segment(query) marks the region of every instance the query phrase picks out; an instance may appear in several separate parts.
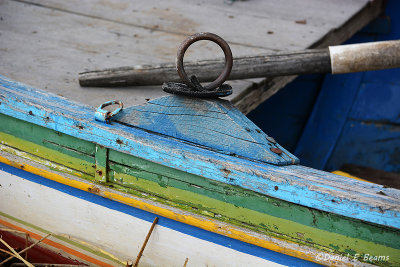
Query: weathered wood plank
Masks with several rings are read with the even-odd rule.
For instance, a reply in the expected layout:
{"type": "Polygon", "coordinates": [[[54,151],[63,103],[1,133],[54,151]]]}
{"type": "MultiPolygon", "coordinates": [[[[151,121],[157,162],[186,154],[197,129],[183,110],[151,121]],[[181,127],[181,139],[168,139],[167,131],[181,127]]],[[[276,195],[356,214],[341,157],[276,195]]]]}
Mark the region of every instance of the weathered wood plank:
{"type": "MultiPolygon", "coordinates": [[[[134,90],[94,88],[81,90],[77,82],[76,73],[90,69],[110,68],[125,65],[170,62],[174,60],[177,45],[189,34],[199,31],[213,31],[230,41],[234,56],[254,55],[279,50],[303,49],[311,46],[318,47],[340,43],[346,39],[380,12],[379,1],[370,2],[366,0],[340,1],[310,1],[306,2],[295,0],[283,4],[279,1],[259,1],[243,2],[237,1],[231,6],[212,1],[204,3],[197,1],[188,2],[175,0],[166,2],[150,1],[145,3],[112,1],[70,1],[60,2],[50,1],[0,1],[0,15],[3,19],[0,28],[1,39],[6,41],[0,43],[0,67],[2,74],[67,97],[73,100],[95,106],[111,99],[122,99],[133,105],[144,104],[146,100],[164,95],[159,87],[135,87],[134,90]],[[351,23],[341,26],[350,17],[354,18],[351,23]],[[357,12],[364,6],[368,12],[357,12]],[[296,23],[305,20],[306,24],[296,23]]],[[[285,77],[271,80],[260,79],[256,80],[230,82],[234,87],[234,93],[229,99],[246,114],[292,79],[285,77]]],[[[188,59],[193,61],[216,57],[220,52],[218,47],[199,44],[188,52],[188,59]],[[211,53],[204,53],[205,49],[211,53]]]]}
{"type": "Polygon", "coordinates": [[[194,0],[190,1],[175,0],[164,2],[153,0],[138,3],[134,1],[126,2],[115,0],[111,1],[107,4],[100,0],[94,0],[82,2],[78,0],[63,2],[51,0],[42,1],[38,0],[29,0],[24,3],[32,3],[45,7],[76,14],[94,17],[114,22],[152,30],[156,32],[164,32],[187,36],[197,32],[210,31],[225,38],[229,43],[275,50],[302,49],[311,46],[315,41],[324,37],[331,29],[339,27],[342,23],[355,14],[369,2],[365,0],[337,1],[333,4],[329,1],[315,1],[305,4],[297,0],[287,2],[283,5],[277,0],[265,4],[261,0],[228,5],[223,2],[205,1],[194,0]],[[306,19],[305,23],[298,22],[306,19]],[[329,12],[326,11],[329,5],[329,12]]]}
{"type": "MultiPolygon", "coordinates": [[[[111,99],[123,99],[124,103],[135,104],[141,104],[146,103],[146,99],[150,99],[165,95],[160,86],[145,86],[107,89],[103,88],[80,88],[77,78],[78,72],[93,69],[100,69],[106,67],[117,67],[122,65],[160,63],[174,60],[178,44],[183,40],[183,36],[136,27],[69,13],[11,1],[0,1],[0,15],[3,19],[0,24],[0,73],[13,78],[84,104],[97,106],[111,99]]],[[[188,59],[197,60],[207,57],[221,56],[218,46],[201,44],[198,50],[189,50],[188,59]]],[[[237,56],[255,53],[264,53],[269,50],[248,47],[232,44],[231,49],[237,56]]],[[[233,82],[235,94],[251,83],[245,81],[233,82]]]]}
{"type": "Polygon", "coordinates": [[[223,100],[213,100],[197,99],[175,96],[167,96],[157,99],[151,100],[146,104],[127,108],[120,113],[116,121],[131,127],[136,127],[198,145],[230,155],[234,155],[253,160],[280,165],[284,165],[298,163],[298,159],[278,144],[241,113],[237,111],[229,101],[223,100]],[[273,152],[275,149],[278,153],[273,152]]]}
{"type": "Polygon", "coordinates": [[[90,181],[94,179],[94,177],[86,173],[81,172],[74,169],[69,168],[64,165],[60,164],[57,163],[48,159],[43,158],[30,153],[25,152],[23,151],[6,145],[0,144],[0,156],[3,155],[7,155],[10,159],[10,154],[12,158],[14,156],[15,156],[19,158],[22,158],[30,162],[34,162],[40,164],[49,168],[65,174],[71,175],[77,177],[86,179],[90,181]]]}
{"type": "MultiPolygon", "coordinates": [[[[33,100],[30,96],[22,97],[13,93],[13,88],[24,89],[24,85],[1,78],[1,102],[0,109],[1,113],[27,121],[83,139],[163,165],[214,180],[234,185],[290,202],[317,209],[396,228],[400,228],[400,223],[397,219],[400,214],[400,191],[374,184],[358,181],[312,169],[300,166],[291,166],[281,167],[253,162],[239,158],[218,153],[183,143],[176,140],[148,133],[142,130],[121,125],[116,123],[111,125],[77,117],[67,110],[62,111],[62,107],[55,109],[46,105],[46,101],[33,100]],[[32,111],[35,116],[29,115],[28,111],[32,111]],[[50,120],[42,120],[48,116],[50,120]]],[[[94,117],[94,113],[88,113],[85,117],[94,117]]]]}
{"type": "Polygon", "coordinates": [[[0,125],[0,143],[19,150],[22,150],[31,154],[54,162],[90,175],[94,175],[94,155],[87,154],[94,150],[94,145],[86,141],[80,140],[64,134],[58,133],[49,129],[31,124],[11,117],[0,114],[0,121],[2,122],[0,125]]]}

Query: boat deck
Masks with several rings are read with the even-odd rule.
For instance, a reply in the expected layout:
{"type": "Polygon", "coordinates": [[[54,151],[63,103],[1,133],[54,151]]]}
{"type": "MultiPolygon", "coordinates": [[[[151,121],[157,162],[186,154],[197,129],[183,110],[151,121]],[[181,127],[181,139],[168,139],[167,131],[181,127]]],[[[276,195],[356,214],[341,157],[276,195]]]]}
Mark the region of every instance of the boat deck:
{"type": "MultiPolygon", "coordinates": [[[[114,67],[167,62],[174,62],[177,47],[185,37],[196,32],[207,31],[216,33],[228,41],[235,56],[247,56],[277,51],[294,50],[338,44],[343,42],[378,15],[382,9],[382,1],[357,0],[347,1],[314,0],[305,2],[297,0],[285,1],[234,1],[230,4],[226,1],[189,1],[177,0],[160,2],[155,0],[138,2],[117,0],[99,1],[11,0],[0,0],[0,73],[10,78],[63,96],[71,100],[94,106],[112,99],[121,99],[128,106],[146,103],[147,99],[159,97],[165,94],[159,86],[111,88],[84,88],[79,86],[77,79],[79,72],[114,67]]],[[[230,82],[234,89],[234,94],[229,98],[244,114],[249,112],[295,77],[291,76],[262,79],[255,79],[230,82]]],[[[191,47],[185,60],[209,59],[224,56],[216,45],[199,42],[191,47]]]]}

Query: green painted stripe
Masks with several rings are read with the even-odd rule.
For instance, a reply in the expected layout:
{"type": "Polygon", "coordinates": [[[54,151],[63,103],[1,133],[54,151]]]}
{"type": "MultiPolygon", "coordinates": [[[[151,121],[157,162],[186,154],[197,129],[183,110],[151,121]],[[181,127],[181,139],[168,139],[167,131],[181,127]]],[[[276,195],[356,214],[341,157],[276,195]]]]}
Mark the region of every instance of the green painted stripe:
{"type": "Polygon", "coordinates": [[[366,241],[361,239],[327,231],[270,215],[202,195],[185,190],[170,186],[170,180],[165,177],[162,183],[146,180],[133,175],[129,175],[130,169],[117,164],[110,164],[110,180],[119,185],[133,189],[134,190],[124,190],[130,193],[134,193],[139,196],[196,213],[234,224],[255,231],[272,236],[313,247],[323,251],[354,255],[358,253],[362,255],[367,253],[371,255],[389,255],[392,262],[400,262],[400,250],[370,241],[366,241]]]}
{"type": "MultiPolygon", "coordinates": [[[[0,121],[2,122],[0,125],[0,132],[4,132],[13,136],[33,143],[53,149],[55,145],[66,148],[69,148],[70,151],[75,151],[80,154],[85,154],[94,156],[95,152],[95,146],[93,143],[70,136],[47,128],[24,121],[2,114],[0,114],[0,121]]],[[[68,150],[64,152],[68,155],[68,150]]]]}
{"type": "Polygon", "coordinates": [[[107,174],[108,156],[108,149],[99,145],[96,145],[95,161],[96,165],[95,176],[95,180],[99,182],[107,182],[107,178],[108,172],[107,174]]]}
{"type": "Polygon", "coordinates": [[[0,211],[0,216],[4,217],[30,228],[46,234],[52,234],[51,236],[63,241],[64,242],[74,246],[85,251],[93,254],[98,256],[112,261],[121,265],[121,262],[113,258],[108,255],[101,252],[102,251],[95,250],[80,243],[69,239],[63,236],[52,233],[40,227],[24,221],[16,218],[10,215],[4,213],[0,211]]]}
{"type": "Polygon", "coordinates": [[[39,157],[31,154],[6,145],[0,144],[0,150],[29,160],[43,165],[48,167],[49,169],[64,173],[66,173],[72,175],[92,181],[93,179],[94,181],[94,176],[78,171],[48,160],[39,157]]]}
{"type": "MultiPolygon", "coordinates": [[[[217,182],[160,165],[119,152],[110,150],[109,153],[109,160],[113,162],[118,162],[122,165],[110,163],[110,169],[117,168],[115,173],[125,174],[155,182],[160,186],[169,190],[173,187],[230,203],[236,206],[245,208],[304,225],[347,236],[377,243],[395,248],[400,250],[400,230],[364,222],[360,220],[351,219],[338,215],[309,208],[266,196],[235,186],[217,182]]],[[[131,181],[133,185],[137,182],[131,181]]],[[[126,181],[124,185],[128,185],[126,181]]]]}
{"type": "Polygon", "coordinates": [[[0,137],[1,143],[6,145],[26,152],[39,157],[65,166],[79,171],[88,174],[94,174],[95,164],[94,157],[79,153],[71,150],[65,149],[59,146],[52,144],[48,144],[48,147],[27,141],[2,132],[0,132],[0,137]],[[53,147],[53,149],[47,148],[49,147],[53,147]]]}

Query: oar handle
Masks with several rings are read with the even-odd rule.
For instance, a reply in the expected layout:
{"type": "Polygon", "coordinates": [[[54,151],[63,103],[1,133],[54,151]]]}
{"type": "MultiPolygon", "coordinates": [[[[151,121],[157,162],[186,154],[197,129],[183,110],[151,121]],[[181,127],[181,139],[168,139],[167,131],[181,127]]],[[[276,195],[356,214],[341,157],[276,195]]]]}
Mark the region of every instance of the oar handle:
{"type": "Polygon", "coordinates": [[[365,71],[376,70],[400,67],[400,40],[396,40],[394,41],[372,42],[368,43],[332,46],[329,47],[331,63],[331,70],[333,74],[347,73],[365,71]]]}

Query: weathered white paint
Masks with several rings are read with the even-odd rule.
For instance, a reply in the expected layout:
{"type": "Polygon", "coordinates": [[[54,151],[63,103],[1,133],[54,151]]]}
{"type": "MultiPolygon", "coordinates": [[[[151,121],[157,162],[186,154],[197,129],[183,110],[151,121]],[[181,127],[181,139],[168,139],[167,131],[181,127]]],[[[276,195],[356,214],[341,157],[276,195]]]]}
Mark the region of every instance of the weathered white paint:
{"type": "Polygon", "coordinates": [[[334,46],[330,46],[329,48],[331,60],[331,65],[332,73],[335,74],[365,71],[395,68],[400,67],[400,40],[394,41],[372,42],[368,43],[334,46]]]}
{"type": "MultiPolygon", "coordinates": [[[[15,175],[0,170],[0,211],[43,228],[56,234],[67,235],[95,245],[123,260],[134,260],[139,251],[141,246],[150,227],[151,223],[130,215],[98,205],[45,186],[32,182],[15,175]]],[[[141,266],[181,266],[188,257],[190,266],[283,266],[272,262],[203,240],[157,225],[150,238],[141,260],[141,266]]]]}

